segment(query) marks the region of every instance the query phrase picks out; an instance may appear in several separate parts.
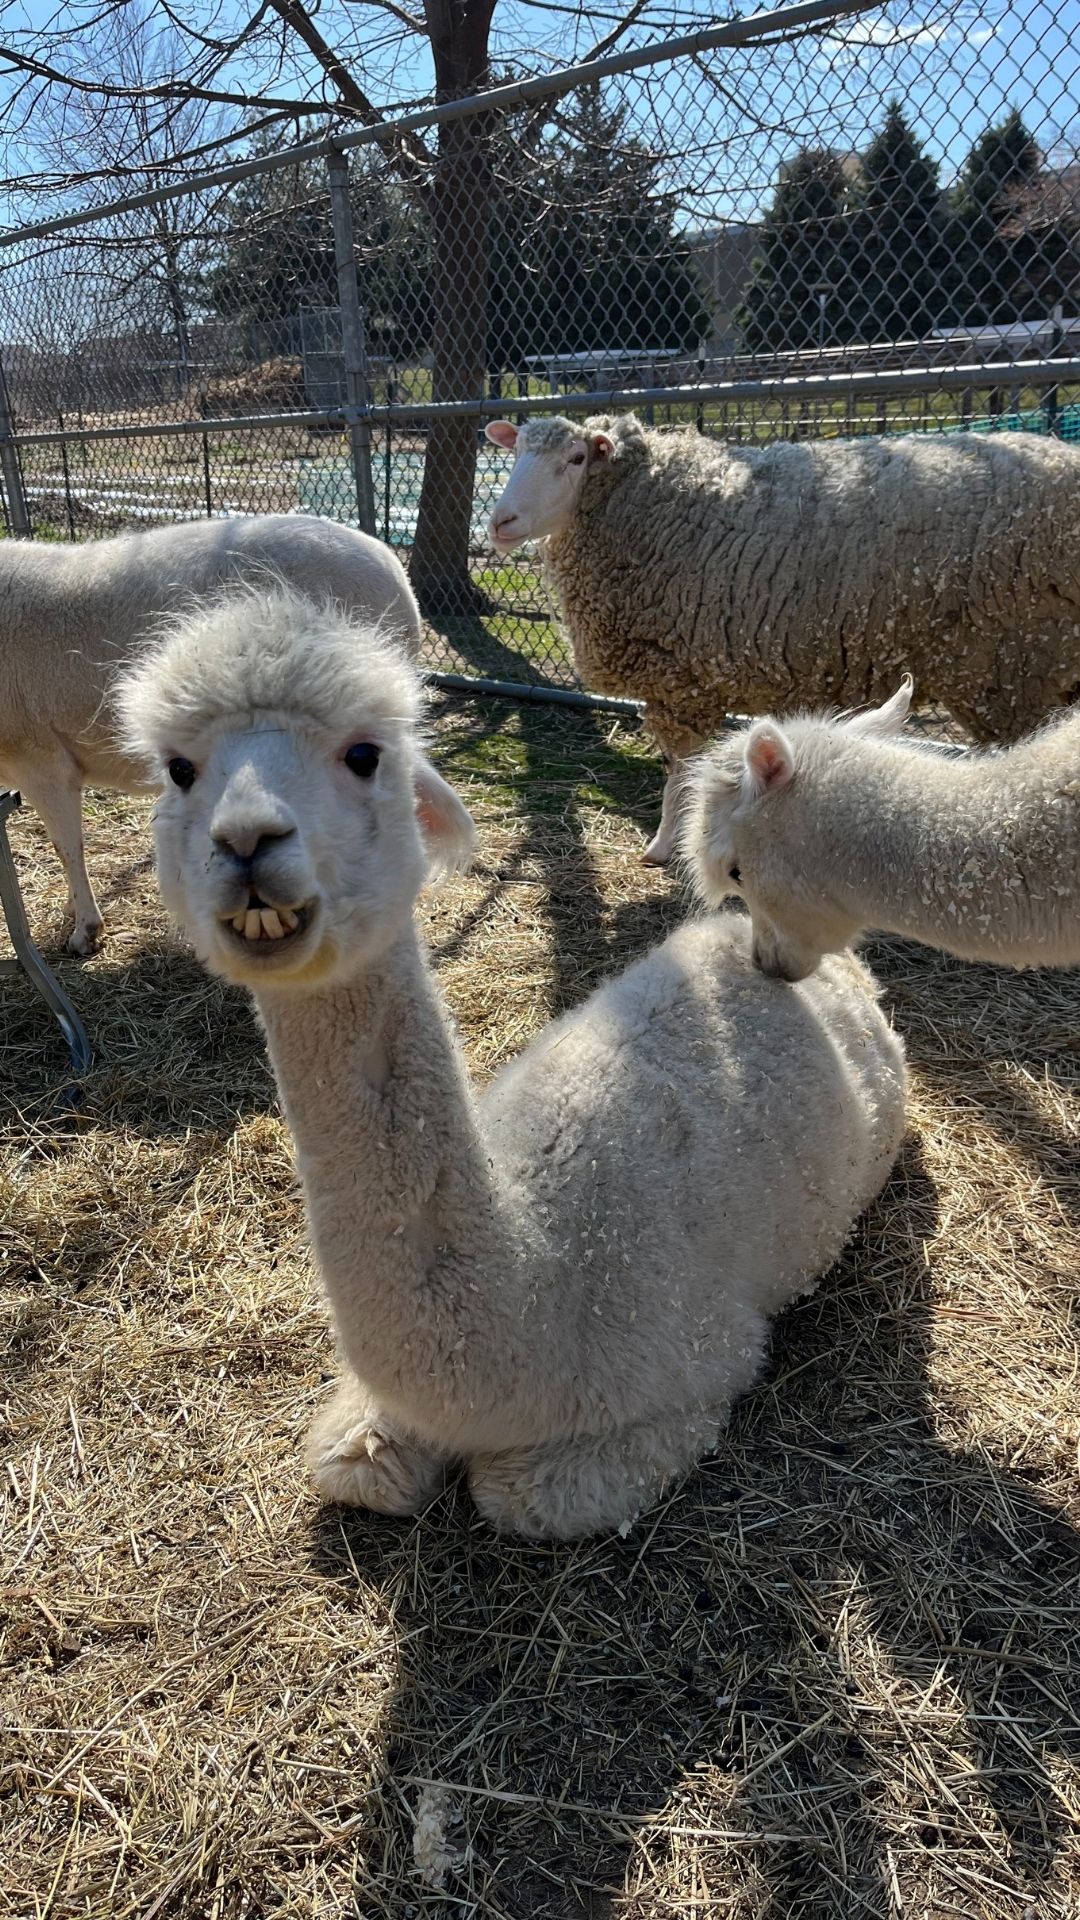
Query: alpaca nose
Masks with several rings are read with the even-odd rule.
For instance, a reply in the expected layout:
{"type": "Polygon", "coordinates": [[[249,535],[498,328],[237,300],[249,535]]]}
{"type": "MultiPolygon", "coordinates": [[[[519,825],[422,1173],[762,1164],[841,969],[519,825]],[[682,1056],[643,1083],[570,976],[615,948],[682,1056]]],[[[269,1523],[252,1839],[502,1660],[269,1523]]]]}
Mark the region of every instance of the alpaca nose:
{"type": "Polygon", "coordinates": [[[519,522],[518,512],[498,510],[492,515],[491,528],[493,535],[497,538],[502,537],[519,522]]]}
{"type": "Polygon", "coordinates": [[[295,832],[295,825],[284,817],[257,820],[240,816],[231,820],[215,820],[211,829],[211,837],[218,850],[249,870],[262,855],[277,848],[281,842],[292,837],[295,832]]]}

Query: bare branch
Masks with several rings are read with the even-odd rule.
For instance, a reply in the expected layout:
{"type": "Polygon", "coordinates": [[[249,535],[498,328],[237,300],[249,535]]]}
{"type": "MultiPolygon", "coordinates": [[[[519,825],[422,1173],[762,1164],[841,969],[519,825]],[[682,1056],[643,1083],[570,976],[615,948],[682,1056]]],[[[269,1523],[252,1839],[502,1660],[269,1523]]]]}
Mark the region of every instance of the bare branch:
{"type": "Polygon", "coordinates": [[[633,25],[647,9],[651,0],[633,0],[633,3],[624,18],[591,48],[582,58],[586,62],[603,57],[633,25]]]}
{"type": "MultiPolygon", "coordinates": [[[[300,0],[269,0],[270,6],[306,46],[338,93],[340,102],[367,126],[381,126],[386,124],[382,115],[360,86],[341,58],[329,46],[300,0]]],[[[415,134],[398,132],[390,143],[399,171],[410,185],[416,185],[419,175],[426,174],[432,163],[432,158],[423,142],[415,134]]]]}

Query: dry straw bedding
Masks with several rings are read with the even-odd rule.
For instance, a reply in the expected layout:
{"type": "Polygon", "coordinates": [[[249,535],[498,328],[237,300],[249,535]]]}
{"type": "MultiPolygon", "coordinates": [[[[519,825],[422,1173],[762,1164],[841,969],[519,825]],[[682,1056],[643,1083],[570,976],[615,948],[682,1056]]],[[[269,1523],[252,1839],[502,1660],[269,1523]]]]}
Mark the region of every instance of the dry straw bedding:
{"type": "MultiPolygon", "coordinates": [[[[911,1139],[902,1166],[837,1272],[779,1325],[769,1379],[738,1410],[723,1450],[628,1538],[543,1550],[495,1541],[456,1489],[413,1525],[318,1508],[301,1468],[300,1437],[330,1369],[287,1148],[259,1041],[242,997],[211,983],[167,936],[153,890],[142,805],[98,800],[90,840],[112,931],[101,957],[63,969],[84,1009],[101,1061],[81,1111],[54,1107],[64,1061],[22,985],[2,983],[4,1540],[1,1559],[0,1912],[17,1920],[241,1920],[241,1916],[562,1916],[1054,1920],[1080,1914],[1080,1537],[1077,1532],[1080,976],[1010,977],[890,942],[872,950],[915,1068],[911,1139]]],[[[425,922],[478,1078],[684,911],[677,887],[635,863],[656,780],[641,771],[638,819],[602,803],[616,748],[595,719],[475,710],[441,717],[438,753],[477,807],[485,856],[477,874],[430,897],[425,922]],[[519,788],[468,771],[500,732],[526,755],[519,788]]],[[[35,923],[55,935],[55,872],[29,816],[13,827],[35,923]]]]}

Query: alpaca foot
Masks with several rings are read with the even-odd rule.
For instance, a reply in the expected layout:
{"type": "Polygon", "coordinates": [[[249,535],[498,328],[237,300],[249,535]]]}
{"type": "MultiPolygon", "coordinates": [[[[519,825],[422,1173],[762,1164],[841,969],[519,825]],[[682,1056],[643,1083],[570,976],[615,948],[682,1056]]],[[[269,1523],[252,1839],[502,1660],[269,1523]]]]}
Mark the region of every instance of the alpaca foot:
{"type": "Polygon", "coordinates": [[[397,1433],[357,1383],[346,1378],[314,1420],[308,1439],[308,1459],[317,1487],[326,1500],[398,1517],[421,1511],[437,1493],[445,1477],[447,1462],[397,1433]]]}
{"type": "Polygon", "coordinates": [[[604,1531],[627,1531],[634,1520],[715,1445],[720,1422],[719,1414],[686,1414],[680,1420],[645,1423],[611,1433],[474,1458],[469,1469],[469,1489],[480,1512],[496,1529],[536,1538],[570,1538],[604,1531]]]}

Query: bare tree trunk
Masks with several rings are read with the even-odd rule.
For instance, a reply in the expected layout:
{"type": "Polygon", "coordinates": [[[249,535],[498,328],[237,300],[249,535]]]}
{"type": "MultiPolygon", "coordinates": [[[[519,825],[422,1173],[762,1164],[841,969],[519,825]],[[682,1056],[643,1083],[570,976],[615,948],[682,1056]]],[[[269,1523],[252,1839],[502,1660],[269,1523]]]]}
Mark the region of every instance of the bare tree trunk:
{"type": "MultiPolygon", "coordinates": [[[[485,374],[488,289],[488,225],[491,185],[489,115],[479,115],[440,126],[437,168],[430,208],[433,227],[433,399],[439,402],[481,398],[485,374]]],[[[429,431],[410,574],[423,611],[434,617],[474,612],[483,601],[470,579],[468,564],[469,534],[476,467],[478,416],[432,421],[429,431]]],[[[493,0],[429,0],[426,8],[435,60],[439,99],[452,99],[477,90],[488,81],[488,36],[493,0]]]]}

